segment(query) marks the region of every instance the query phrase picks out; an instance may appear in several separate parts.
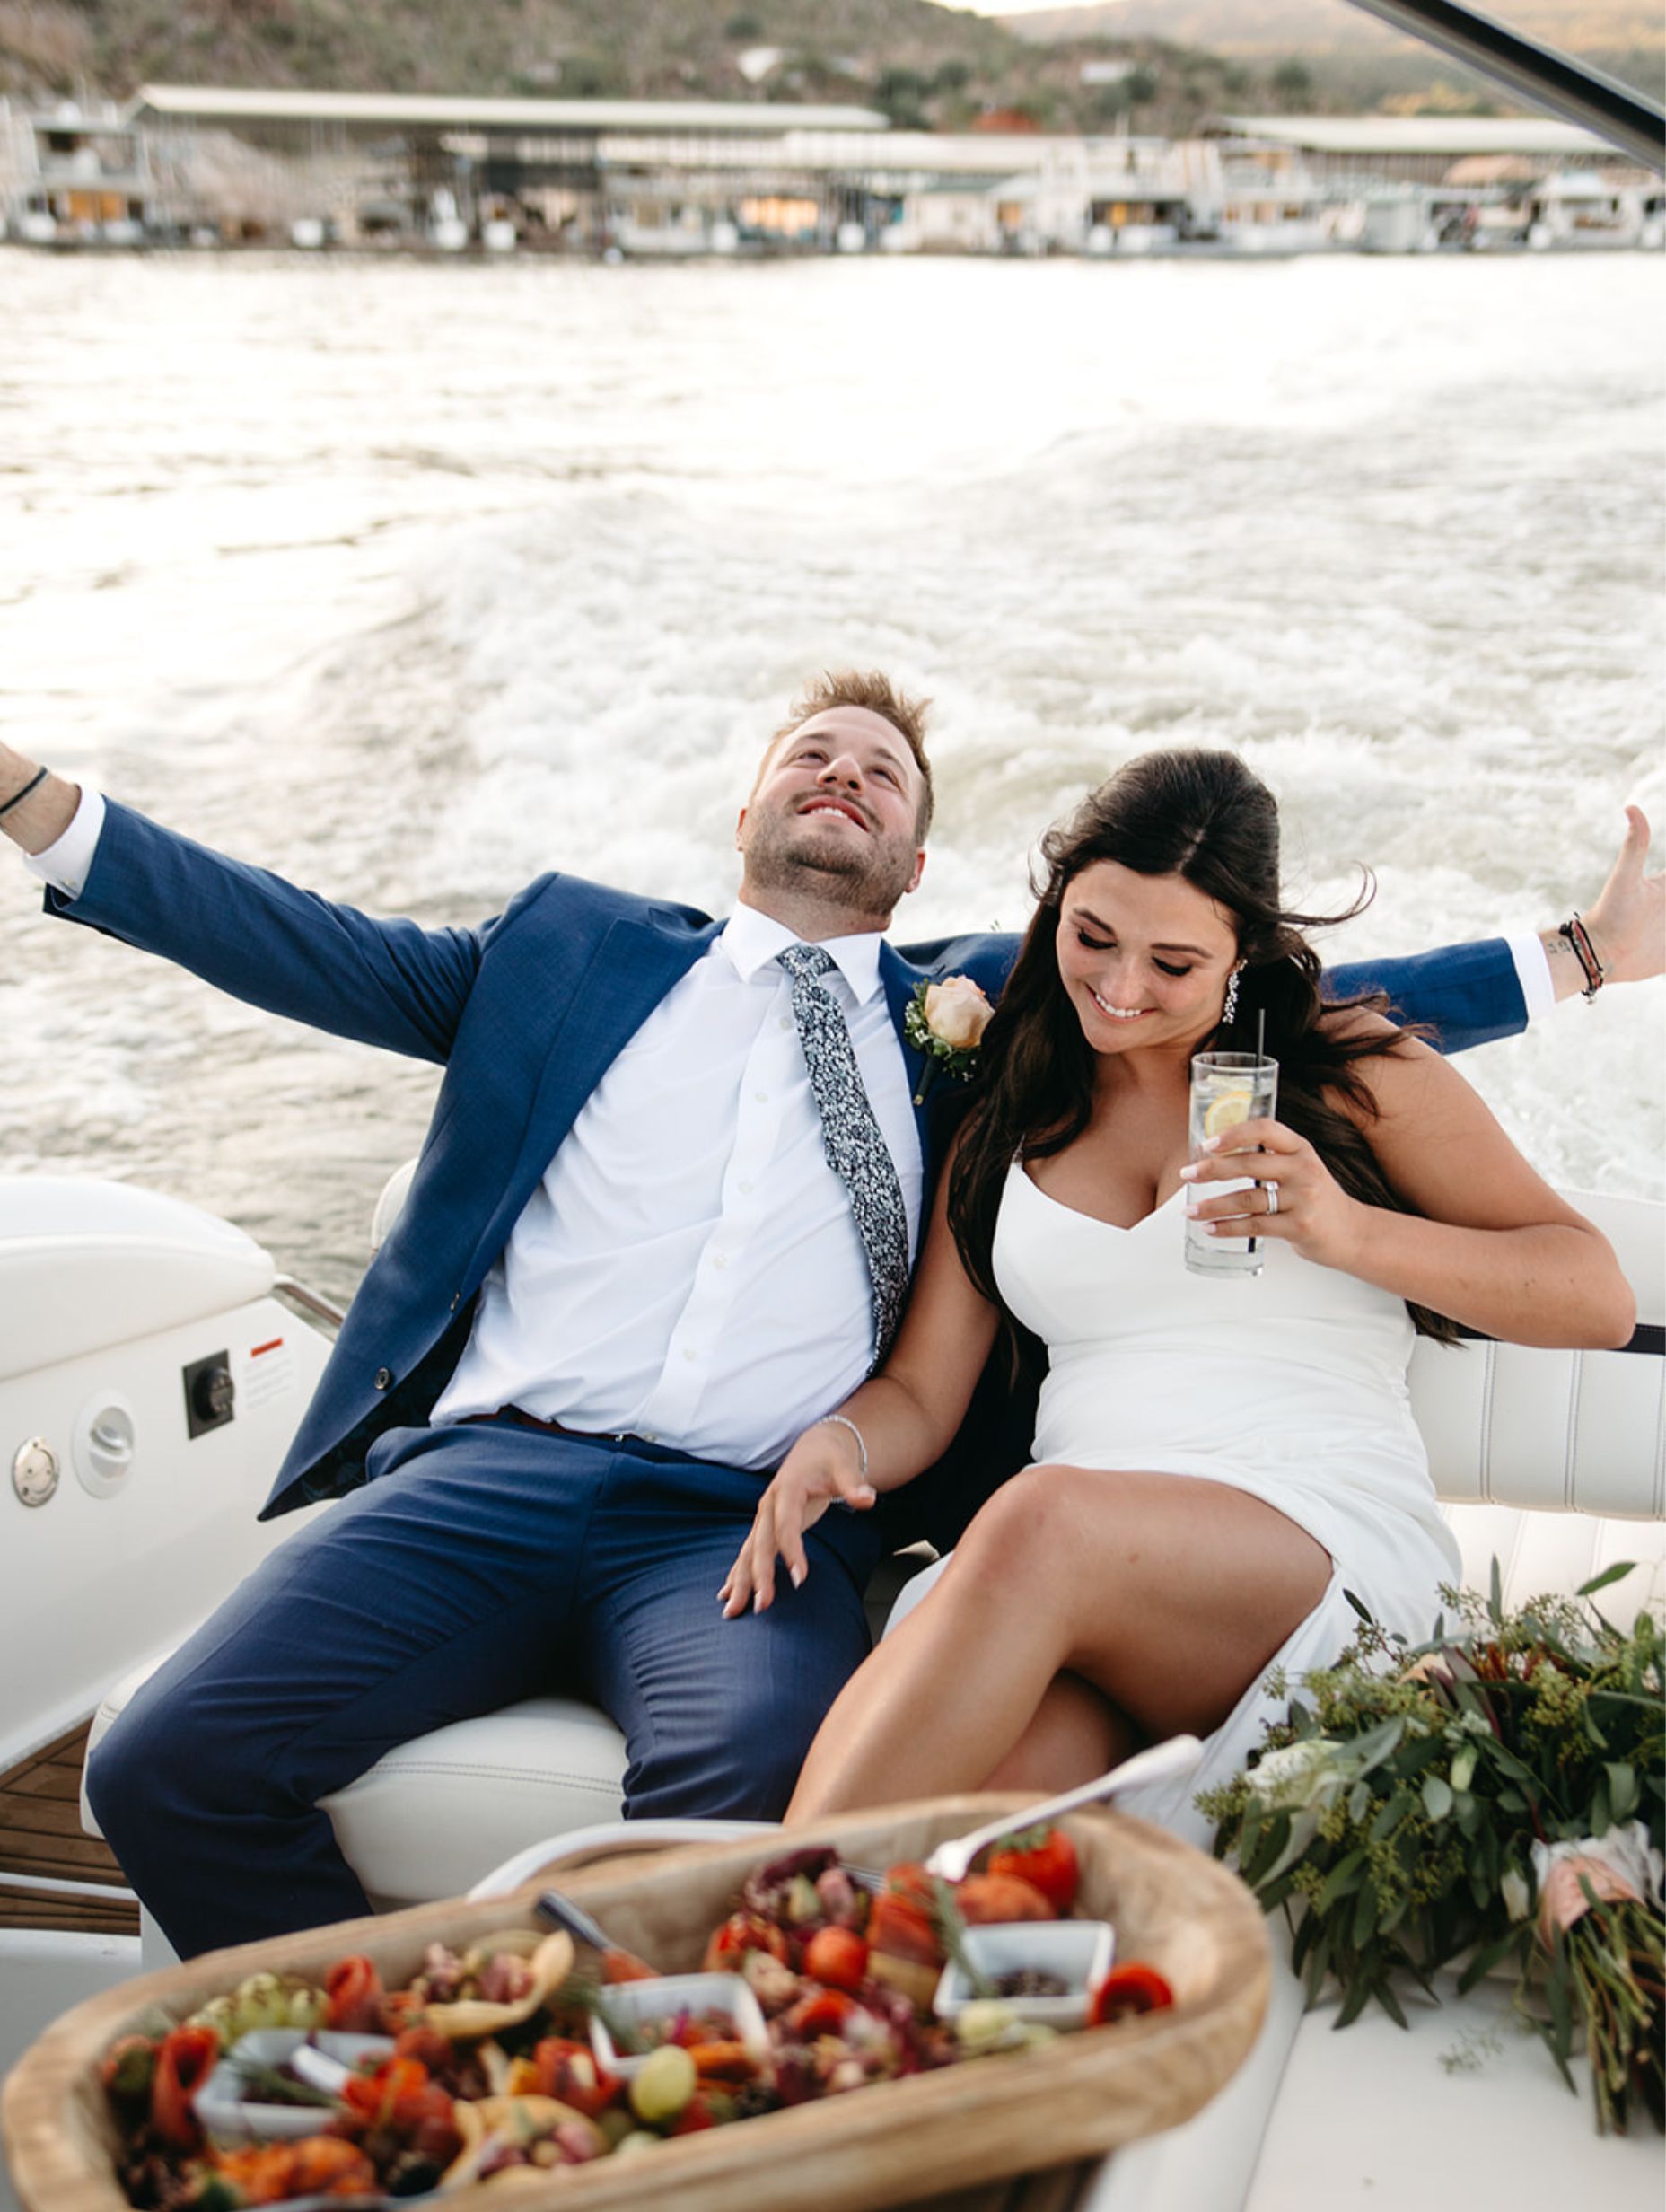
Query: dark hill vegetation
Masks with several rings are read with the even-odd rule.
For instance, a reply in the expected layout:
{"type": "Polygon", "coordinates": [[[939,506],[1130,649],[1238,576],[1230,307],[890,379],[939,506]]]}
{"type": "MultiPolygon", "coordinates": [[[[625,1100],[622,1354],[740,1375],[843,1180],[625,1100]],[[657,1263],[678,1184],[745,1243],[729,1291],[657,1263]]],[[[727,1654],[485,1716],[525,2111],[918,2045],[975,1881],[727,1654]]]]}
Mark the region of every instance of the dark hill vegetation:
{"type": "MultiPolygon", "coordinates": [[[[128,94],[144,82],[564,97],[625,96],[849,104],[879,108],[904,127],[958,129],[1013,119],[1044,130],[1189,132],[1213,112],[1419,103],[1490,105],[1497,96],[1334,0],[1127,0],[1004,23],[915,0],[0,0],[0,92],[33,98],[128,94]]],[[[1634,0],[1600,0],[1602,35],[1627,39],[1644,18],[1634,0]]],[[[1515,12],[1572,13],[1567,0],[1515,0],[1515,12]]]]}

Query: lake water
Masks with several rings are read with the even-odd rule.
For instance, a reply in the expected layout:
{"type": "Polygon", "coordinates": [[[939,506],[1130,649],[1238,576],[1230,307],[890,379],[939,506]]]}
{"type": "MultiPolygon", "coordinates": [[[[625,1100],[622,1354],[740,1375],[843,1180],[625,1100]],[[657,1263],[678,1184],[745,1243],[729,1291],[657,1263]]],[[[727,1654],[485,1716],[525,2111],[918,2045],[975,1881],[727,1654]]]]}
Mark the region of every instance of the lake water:
{"type": "MultiPolygon", "coordinates": [[[[1329,943],[1338,957],[1553,921],[1595,895],[1633,797],[1666,830],[1662,590],[1666,265],[1659,257],[1103,264],[870,261],[652,268],[233,259],[65,259],[0,253],[0,691],[15,742],[188,831],[371,909],[469,922],[550,865],[723,908],[733,886],[732,820],[759,747],[806,670],[875,662],[934,698],[941,808],[930,867],[901,935],[1023,920],[1030,841],[1083,786],[1141,749],[1179,741],[1238,746],[1284,802],[1290,886],[1303,903],[1345,902],[1363,859],[1381,879],[1373,909],[1329,943]]],[[[134,953],[42,919],[30,878],[0,869],[0,1158],[7,1170],[113,1174],[185,1195],[240,1221],[293,1269],[340,1294],[356,1280],[377,1188],[419,1141],[436,1075],[249,1013],[134,953]]],[[[1569,1186],[1662,1192],[1662,986],[1563,1007],[1541,1033],[1469,1057],[1464,1066],[1544,1171],[1569,1186]]]]}

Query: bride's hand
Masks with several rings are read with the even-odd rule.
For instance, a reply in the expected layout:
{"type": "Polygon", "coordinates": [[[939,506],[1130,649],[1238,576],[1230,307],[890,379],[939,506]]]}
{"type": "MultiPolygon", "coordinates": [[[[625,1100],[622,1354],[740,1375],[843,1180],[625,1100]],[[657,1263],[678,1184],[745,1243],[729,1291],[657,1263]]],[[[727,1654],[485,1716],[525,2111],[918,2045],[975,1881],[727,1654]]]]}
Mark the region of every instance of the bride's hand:
{"type": "Polygon", "coordinates": [[[802,1536],[833,1503],[842,1501],[855,1511],[872,1507],[877,1493],[863,1477],[858,1449],[848,1429],[830,1422],[808,1429],[794,1446],[760,1498],[752,1527],[718,1595],[725,1619],[736,1619],[749,1608],[761,1612],[773,1602],[776,1557],[784,1561],[794,1588],[802,1585],[809,1568],[802,1536]]]}
{"type": "Polygon", "coordinates": [[[1274,1119],[1244,1121],[1205,1144],[1206,1157],[1180,1170],[1183,1181],[1190,1187],[1187,1210],[1190,1217],[1217,1225],[1212,1233],[1222,1237],[1267,1237],[1287,1242],[1304,1257],[1319,1264],[1350,1272],[1368,1209],[1342,1191],[1311,1144],[1274,1119]],[[1207,1196],[1209,1182],[1237,1180],[1252,1175],[1259,1187],[1207,1196]]]}

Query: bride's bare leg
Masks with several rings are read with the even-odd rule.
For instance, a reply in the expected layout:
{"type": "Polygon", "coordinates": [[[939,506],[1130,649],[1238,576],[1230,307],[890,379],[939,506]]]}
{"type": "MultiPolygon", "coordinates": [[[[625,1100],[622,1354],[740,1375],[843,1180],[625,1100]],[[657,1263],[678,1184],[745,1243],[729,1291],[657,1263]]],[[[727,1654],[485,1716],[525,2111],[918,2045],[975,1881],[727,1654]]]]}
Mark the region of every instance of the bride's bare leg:
{"type": "Polygon", "coordinates": [[[993,1791],[1026,1791],[1038,1797],[1059,1794],[1107,1771],[1127,1757],[1141,1741],[1125,1716],[1115,1710],[1100,1691],[1074,1673],[1056,1675],[1017,1742],[980,1786],[993,1791]]]}
{"type": "Polygon", "coordinates": [[[1317,1541],[1265,1502],[1222,1485],[1183,1477],[1038,1466],[1005,1483],[972,1523],[941,1581],[847,1684],[813,1743],[787,1819],[978,1786],[1002,1769],[1060,1672],[1083,1675],[1145,1737],[1214,1729],[1325,1591],[1331,1562],[1317,1541]]]}

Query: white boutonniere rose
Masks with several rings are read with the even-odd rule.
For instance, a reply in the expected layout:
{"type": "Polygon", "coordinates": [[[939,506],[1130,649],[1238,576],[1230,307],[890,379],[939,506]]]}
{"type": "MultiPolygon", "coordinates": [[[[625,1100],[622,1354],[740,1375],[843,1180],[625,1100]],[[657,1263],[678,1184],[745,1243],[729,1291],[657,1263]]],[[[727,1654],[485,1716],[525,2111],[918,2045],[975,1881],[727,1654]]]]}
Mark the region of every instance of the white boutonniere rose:
{"type": "Polygon", "coordinates": [[[934,1079],[941,1072],[958,1081],[969,1081],[976,1075],[978,1049],[994,1008],[978,985],[968,976],[957,975],[938,982],[922,981],[916,988],[904,1018],[904,1034],[908,1046],[924,1056],[925,1062],[914,1102],[922,1103],[934,1079]]]}

